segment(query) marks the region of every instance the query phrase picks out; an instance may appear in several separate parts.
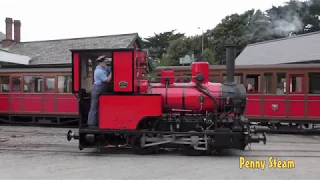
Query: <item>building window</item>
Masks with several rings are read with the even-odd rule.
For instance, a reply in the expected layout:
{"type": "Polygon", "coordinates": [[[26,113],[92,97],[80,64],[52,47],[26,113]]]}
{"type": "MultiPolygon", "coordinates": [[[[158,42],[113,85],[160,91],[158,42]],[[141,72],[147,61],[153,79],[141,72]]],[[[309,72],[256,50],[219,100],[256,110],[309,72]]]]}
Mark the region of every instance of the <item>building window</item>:
{"type": "Polygon", "coordinates": [[[45,91],[48,91],[46,92],[50,91],[54,91],[55,87],[55,77],[46,77],[45,86],[45,91]]]}
{"type": "Polygon", "coordinates": [[[43,77],[39,76],[24,76],[24,92],[31,93],[39,93],[43,92],[43,77]]]}
{"type": "Polygon", "coordinates": [[[72,77],[70,76],[58,76],[58,93],[71,93],[72,91],[72,77]]]}
{"type": "Polygon", "coordinates": [[[21,91],[21,77],[12,77],[11,81],[12,79],[12,91],[17,92],[17,91],[21,91]]]}
{"type": "Polygon", "coordinates": [[[1,87],[0,88],[1,92],[9,92],[10,90],[9,76],[0,76],[0,81],[1,87]]]}

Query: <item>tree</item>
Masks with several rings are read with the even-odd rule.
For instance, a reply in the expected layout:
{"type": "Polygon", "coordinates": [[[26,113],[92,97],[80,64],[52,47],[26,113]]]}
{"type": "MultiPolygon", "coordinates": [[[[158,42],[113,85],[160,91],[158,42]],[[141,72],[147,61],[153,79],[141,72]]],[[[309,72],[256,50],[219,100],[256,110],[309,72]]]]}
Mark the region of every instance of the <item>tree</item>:
{"type": "Polygon", "coordinates": [[[290,0],[282,6],[273,6],[265,12],[258,10],[251,9],[241,14],[232,14],[227,16],[214,28],[206,31],[203,35],[204,45],[205,50],[202,53],[202,35],[199,36],[185,37],[184,34],[175,33],[175,30],[158,34],[152,37],[150,37],[144,42],[149,49],[154,58],[162,58],[160,64],[169,65],[179,65],[179,58],[193,54],[196,59],[203,58],[212,64],[225,64],[225,49],[224,45],[228,44],[232,44],[236,45],[237,55],[241,53],[244,48],[249,44],[269,40],[285,37],[295,34],[302,34],[316,31],[320,31],[320,23],[319,19],[320,13],[320,0],[308,0],[303,2],[296,0],[290,0]]]}
{"type": "Polygon", "coordinates": [[[173,31],[163,32],[165,33],[154,34],[154,36],[146,38],[143,41],[144,46],[149,49],[150,55],[153,59],[156,59],[161,58],[166,51],[166,49],[169,45],[170,42],[179,38],[184,37],[184,34],[180,33],[175,33],[176,30],[171,30],[173,31]]]}
{"type": "Polygon", "coordinates": [[[292,34],[293,33],[298,32],[303,30],[303,23],[301,19],[300,10],[302,5],[298,2],[294,1],[289,1],[291,2],[287,2],[284,6],[273,7],[266,11],[269,19],[271,23],[269,30],[272,35],[276,38],[286,37],[292,34]]]}
{"type": "Polygon", "coordinates": [[[308,0],[310,1],[301,2],[300,11],[301,20],[302,20],[304,26],[303,27],[302,31],[298,32],[298,34],[310,33],[311,32],[320,31],[320,23],[319,19],[320,13],[320,0],[308,0]]]}
{"type": "Polygon", "coordinates": [[[190,52],[192,52],[192,55],[193,53],[195,57],[197,57],[201,55],[202,51],[202,36],[197,35],[195,36],[188,37],[188,40],[190,44],[190,52]]]}
{"type": "Polygon", "coordinates": [[[299,1],[295,0],[291,0],[287,2],[282,6],[273,7],[266,11],[270,20],[272,24],[270,30],[276,38],[281,37],[286,37],[293,34],[302,34],[316,31],[320,30],[319,22],[320,8],[320,0],[299,1]]]}
{"type": "Polygon", "coordinates": [[[209,64],[214,65],[212,64],[216,64],[219,63],[215,61],[217,60],[215,60],[213,51],[208,48],[207,48],[203,51],[202,56],[203,56],[205,61],[209,62],[209,64]]]}
{"type": "Polygon", "coordinates": [[[264,14],[261,10],[257,10],[250,16],[248,22],[245,32],[245,38],[246,44],[254,43],[273,39],[272,35],[269,29],[269,28],[271,24],[267,17],[265,13],[264,14]]]}
{"type": "Polygon", "coordinates": [[[191,42],[189,38],[185,38],[181,37],[181,38],[171,41],[168,48],[167,49],[167,53],[168,57],[172,60],[172,64],[177,65],[179,65],[179,58],[183,57],[186,55],[190,55],[192,54],[191,49],[191,42]]]}
{"type": "Polygon", "coordinates": [[[228,44],[232,44],[236,45],[237,49],[240,49],[240,52],[247,44],[247,38],[246,34],[248,28],[247,27],[253,14],[254,14],[254,10],[250,10],[248,11],[247,11],[242,14],[234,14],[227,16],[210,32],[210,36],[213,36],[214,38],[212,41],[214,56],[215,59],[221,64],[223,64],[225,60],[225,49],[224,45],[228,44]]]}

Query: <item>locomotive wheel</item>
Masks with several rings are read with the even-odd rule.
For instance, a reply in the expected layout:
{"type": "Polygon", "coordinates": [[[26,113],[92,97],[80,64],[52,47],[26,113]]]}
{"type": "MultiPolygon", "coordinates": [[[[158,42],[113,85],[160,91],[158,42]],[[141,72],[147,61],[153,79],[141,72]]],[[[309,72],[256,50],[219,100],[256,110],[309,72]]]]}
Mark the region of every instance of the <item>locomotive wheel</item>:
{"type": "Polygon", "coordinates": [[[143,147],[141,147],[141,139],[142,135],[136,135],[138,136],[133,136],[131,142],[131,146],[134,154],[142,155],[155,154],[157,151],[157,146],[143,147]]]}

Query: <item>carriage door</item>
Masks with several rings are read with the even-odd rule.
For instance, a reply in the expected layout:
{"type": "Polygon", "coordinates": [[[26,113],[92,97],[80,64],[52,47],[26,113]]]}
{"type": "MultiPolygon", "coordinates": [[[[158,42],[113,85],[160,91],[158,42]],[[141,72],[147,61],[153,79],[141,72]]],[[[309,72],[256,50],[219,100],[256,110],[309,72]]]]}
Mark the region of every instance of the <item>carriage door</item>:
{"type": "Polygon", "coordinates": [[[288,96],[288,101],[287,105],[289,106],[289,112],[288,116],[291,117],[301,117],[305,116],[305,75],[303,74],[289,74],[289,83],[287,84],[288,96]]]}

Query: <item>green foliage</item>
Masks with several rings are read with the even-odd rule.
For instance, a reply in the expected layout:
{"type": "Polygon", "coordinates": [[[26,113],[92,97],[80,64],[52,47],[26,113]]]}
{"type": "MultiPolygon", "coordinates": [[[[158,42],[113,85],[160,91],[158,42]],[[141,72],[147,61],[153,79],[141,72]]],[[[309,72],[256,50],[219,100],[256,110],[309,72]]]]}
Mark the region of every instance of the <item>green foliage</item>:
{"type": "Polygon", "coordinates": [[[149,78],[155,78],[157,75],[158,74],[154,71],[152,71],[148,73],[149,78]]]}
{"type": "Polygon", "coordinates": [[[208,48],[207,48],[203,51],[202,56],[203,56],[205,61],[209,62],[210,65],[218,64],[218,63],[215,59],[213,51],[208,48]]]}
{"type": "Polygon", "coordinates": [[[225,54],[224,49],[226,44],[232,44],[236,45],[237,49],[242,49],[246,46],[248,38],[247,36],[247,32],[249,28],[250,22],[250,20],[254,13],[254,10],[249,10],[242,14],[233,14],[224,18],[221,23],[220,23],[211,31],[211,35],[214,37],[220,37],[218,38],[214,38],[213,43],[212,41],[215,59],[219,60],[219,63],[223,63],[225,59],[225,54]]]}
{"type": "Polygon", "coordinates": [[[188,54],[189,55],[191,55],[190,51],[191,45],[191,41],[187,38],[182,38],[181,36],[181,38],[171,41],[167,50],[168,58],[173,60],[172,64],[175,65],[179,65],[179,58],[182,57],[183,57],[188,54]]]}
{"type": "Polygon", "coordinates": [[[269,40],[280,38],[287,37],[293,34],[302,34],[311,32],[320,31],[320,22],[318,17],[320,16],[320,0],[311,0],[303,1],[291,0],[278,7],[273,6],[265,12],[258,10],[251,9],[241,14],[231,14],[222,19],[221,22],[212,29],[207,30],[204,34],[190,37],[185,37],[184,34],[179,33],[175,33],[175,30],[154,35],[143,41],[144,46],[149,49],[152,58],[159,59],[157,65],[162,65],[166,66],[173,65],[179,65],[179,58],[183,57],[186,55],[192,55],[196,58],[203,56],[205,61],[207,61],[211,64],[225,64],[225,49],[224,45],[229,44],[234,44],[237,48],[237,55],[241,53],[244,48],[249,44],[269,40]],[[202,53],[202,40],[204,45],[205,50],[202,53]]]}
{"type": "Polygon", "coordinates": [[[166,49],[169,45],[170,42],[179,38],[184,37],[184,34],[180,33],[175,33],[176,30],[171,30],[173,31],[163,32],[165,33],[154,34],[154,36],[150,37],[144,39],[143,42],[144,47],[149,49],[150,55],[153,59],[161,58],[163,54],[167,53],[166,52],[166,49]]]}
{"type": "Polygon", "coordinates": [[[171,66],[175,65],[175,60],[171,59],[167,54],[164,54],[162,58],[158,60],[160,61],[157,63],[157,66],[171,66]]]}

